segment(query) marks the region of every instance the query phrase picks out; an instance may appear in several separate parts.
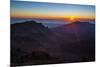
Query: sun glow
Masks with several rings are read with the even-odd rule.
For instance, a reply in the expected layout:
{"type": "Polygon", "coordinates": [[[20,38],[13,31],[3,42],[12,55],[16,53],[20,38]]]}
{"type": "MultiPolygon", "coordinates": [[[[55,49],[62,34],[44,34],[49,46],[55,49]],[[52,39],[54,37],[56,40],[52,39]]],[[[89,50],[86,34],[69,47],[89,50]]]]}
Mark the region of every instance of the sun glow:
{"type": "Polygon", "coordinates": [[[76,19],[75,18],[74,16],[70,16],[69,19],[70,20],[72,21],[76,19]]]}
{"type": "Polygon", "coordinates": [[[69,16],[68,19],[70,22],[71,22],[75,21],[77,17],[73,16],[69,16]]]}

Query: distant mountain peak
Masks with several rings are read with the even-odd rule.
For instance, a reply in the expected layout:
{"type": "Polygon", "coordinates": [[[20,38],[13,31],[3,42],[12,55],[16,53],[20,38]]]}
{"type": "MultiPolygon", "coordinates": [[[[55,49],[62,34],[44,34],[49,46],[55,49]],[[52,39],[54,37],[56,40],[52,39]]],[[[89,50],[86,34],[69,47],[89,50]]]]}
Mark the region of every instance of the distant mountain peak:
{"type": "Polygon", "coordinates": [[[26,25],[31,24],[41,24],[36,22],[37,21],[31,20],[30,21],[26,21],[19,23],[15,23],[18,24],[28,24],[26,25]]]}
{"type": "Polygon", "coordinates": [[[11,28],[14,29],[16,30],[14,31],[25,31],[23,32],[28,31],[33,31],[34,30],[39,31],[49,29],[46,27],[41,23],[39,23],[33,20],[30,21],[27,21],[19,23],[13,24],[11,24],[11,28]]]}
{"type": "Polygon", "coordinates": [[[76,20],[78,21],[74,21],[73,23],[79,23],[81,21],[76,20]]]}
{"type": "Polygon", "coordinates": [[[77,21],[75,21],[71,23],[79,24],[82,23],[89,24],[89,22],[77,21]]]}
{"type": "Polygon", "coordinates": [[[24,26],[34,26],[32,25],[37,26],[38,25],[39,26],[43,26],[43,27],[45,26],[41,23],[39,23],[33,20],[29,20],[31,21],[25,21],[20,23],[12,24],[11,25],[24,26]]]}
{"type": "MultiPolygon", "coordinates": [[[[58,30],[58,31],[61,30],[61,31],[64,31],[67,30],[68,31],[68,30],[79,30],[80,29],[81,30],[81,29],[91,29],[95,27],[95,25],[89,22],[75,21],[74,22],[67,24],[55,28],[55,30],[58,30]]],[[[71,32],[71,31],[70,32],[71,32]]],[[[73,31],[72,32],[73,32],[73,31]]]]}

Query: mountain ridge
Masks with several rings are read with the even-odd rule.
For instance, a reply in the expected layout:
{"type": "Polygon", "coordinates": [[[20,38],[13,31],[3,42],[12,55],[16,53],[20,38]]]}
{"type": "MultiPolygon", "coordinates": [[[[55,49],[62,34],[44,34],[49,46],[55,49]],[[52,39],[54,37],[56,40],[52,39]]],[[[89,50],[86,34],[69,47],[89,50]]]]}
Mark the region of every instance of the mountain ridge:
{"type": "MultiPolygon", "coordinates": [[[[33,58],[29,56],[31,55],[37,58],[42,56],[43,58],[47,56],[48,57],[47,60],[51,58],[50,57],[54,60],[55,60],[55,64],[57,62],[70,62],[89,61],[93,61],[95,60],[94,56],[95,50],[95,25],[91,25],[90,23],[86,22],[87,23],[83,22],[83,23],[78,21],[70,24],[65,24],[65,25],[54,28],[50,28],[46,27],[42,24],[35,21],[28,21],[21,23],[11,24],[11,49],[13,50],[11,54],[12,54],[12,60],[16,60],[18,59],[16,58],[21,57],[24,59],[27,57],[29,57],[31,59],[33,58]],[[60,61],[56,59],[59,58],[60,58],[60,61]],[[15,52],[17,52],[17,55],[14,53],[15,52]],[[38,52],[39,52],[39,54],[35,54],[38,52]],[[17,50],[14,50],[15,48],[17,50]],[[23,51],[23,55],[22,53],[23,51]],[[17,57],[15,56],[19,56],[17,57]]],[[[21,58],[20,58],[20,62],[24,63],[21,58]]],[[[25,59],[31,62],[35,59],[31,60],[25,59]]],[[[35,63],[38,64],[38,63],[34,61],[33,64],[35,63]]],[[[16,62],[12,62],[15,63],[16,65],[16,62]]],[[[50,63],[52,61],[51,59],[50,63]]],[[[27,62],[26,60],[25,62],[27,62]]]]}

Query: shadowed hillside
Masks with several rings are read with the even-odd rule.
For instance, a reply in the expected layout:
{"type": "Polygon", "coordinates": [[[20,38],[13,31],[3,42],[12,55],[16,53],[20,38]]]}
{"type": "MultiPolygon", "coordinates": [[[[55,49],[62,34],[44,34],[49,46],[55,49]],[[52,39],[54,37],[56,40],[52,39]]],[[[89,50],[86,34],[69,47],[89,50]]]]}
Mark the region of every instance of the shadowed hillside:
{"type": "MultiPolygon", "coordinates": [[[[93,61],[95,58],[94,54],[95,56],[95,25],[87,22],[74,21],[76,22],[70,23],[72,24],[67,24],[56,28],[51,30],[59,37],[57,38],[61,40],[58,42],[61,42],[62,48],[61,46],[62,52],[65,58],[69,55],[67,53],[73,54],[72,55],[72,56],[76,55],[78,58],[83,59],[80,61],[93,61]]],[[[69,57],[71,57],[70,54],[69,57]]]]}
{"type": "Polygon", "coordinates": [[[35,21],[26,21],[21,23],[11,24],[11,65],[24,65],[37,64],[41,64],[58,63],[62,63],[66,62],[68,63],[70,62],[93,61],[95,60],[95,25],[87,22],[82,22],[78,21],[68,24],[63,25],[55,28],[48,28],[46,27],[42,24],[35,21]]]}

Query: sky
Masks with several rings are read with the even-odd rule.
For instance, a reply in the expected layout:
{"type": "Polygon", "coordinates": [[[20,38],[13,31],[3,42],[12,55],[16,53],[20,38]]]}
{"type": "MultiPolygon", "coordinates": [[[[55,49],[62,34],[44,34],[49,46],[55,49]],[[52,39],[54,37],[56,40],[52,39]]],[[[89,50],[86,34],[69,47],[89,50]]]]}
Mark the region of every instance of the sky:
{"type": "Polygon", "coordinates": [[[84,18],[91,19],[95,19],[95,6],[91,5],[82,5],[68,4],[64,4],[50,3],[32,2],[18,1],[12,1],[11,4],[11,18],[38,18],[53,19],[60,19],[65,18],[63,19],[68,19],[72,20],[76,18],[84,18]]]}
{"type": "Polygon", "coordinates": [[[13,1],[29,1],[33,2],[31,1],[44,2],[49,2],[60,3],[64,3],[77,4],[82,4],[95,5],[96,4],[96,0],[10,0],[13,1]]]}

